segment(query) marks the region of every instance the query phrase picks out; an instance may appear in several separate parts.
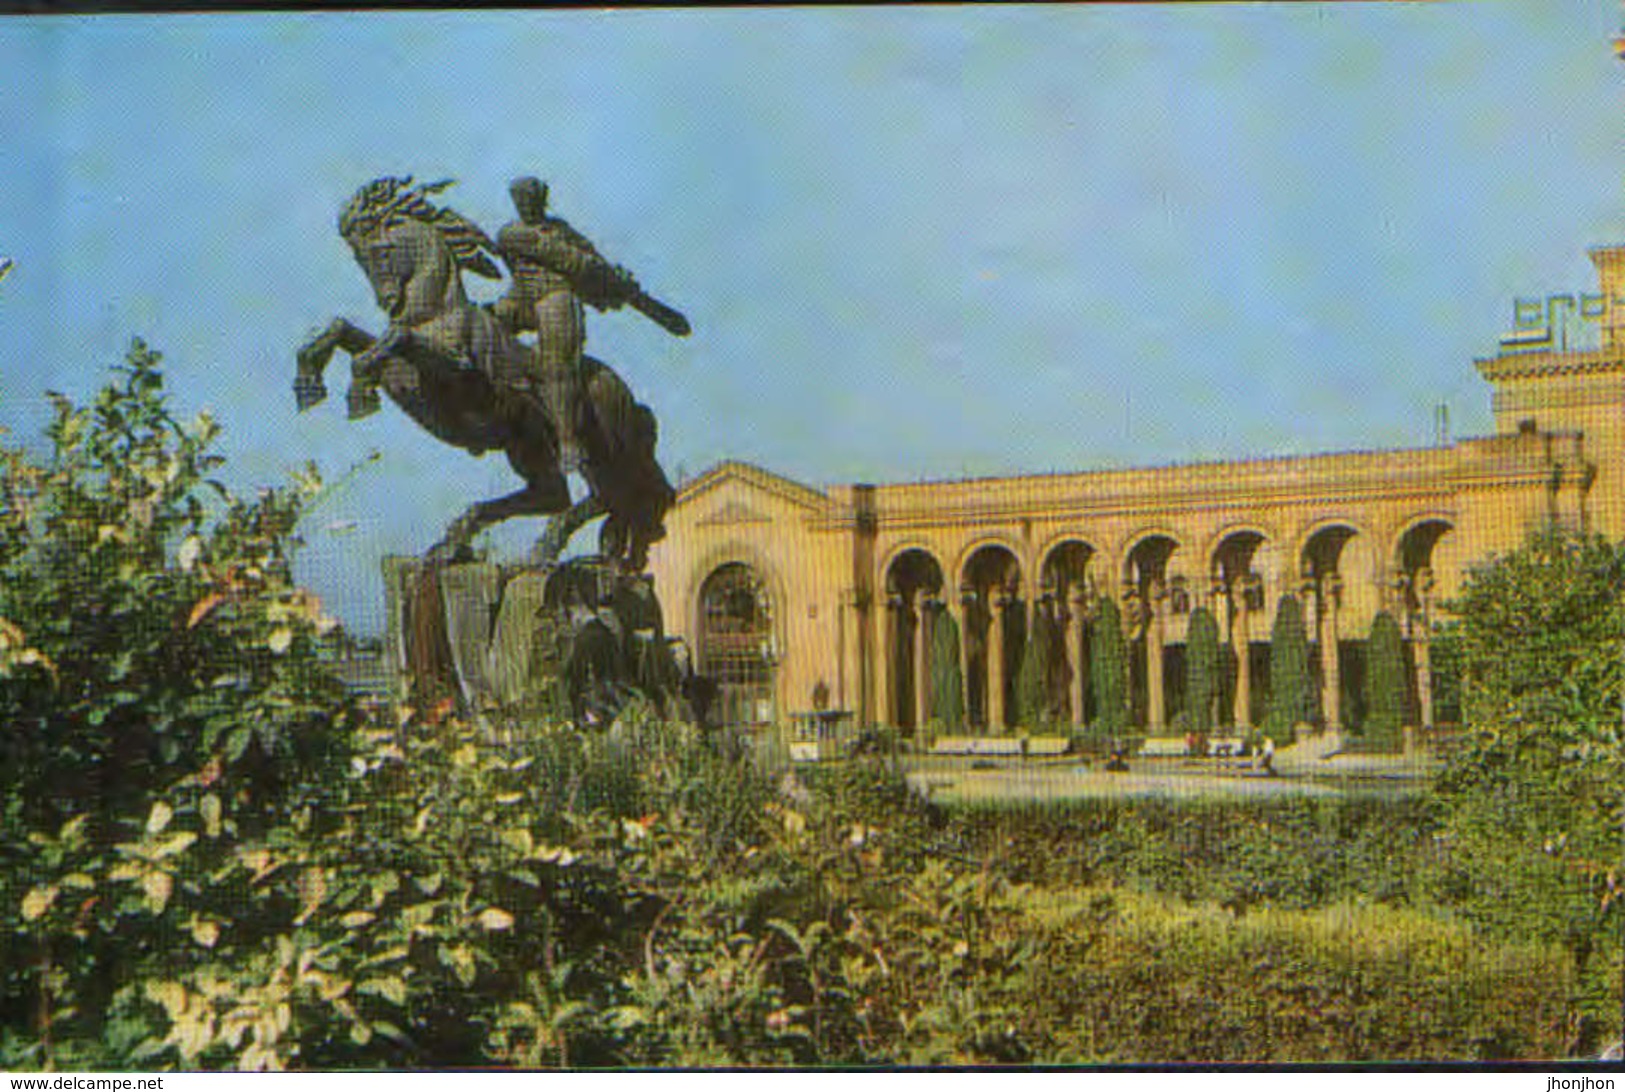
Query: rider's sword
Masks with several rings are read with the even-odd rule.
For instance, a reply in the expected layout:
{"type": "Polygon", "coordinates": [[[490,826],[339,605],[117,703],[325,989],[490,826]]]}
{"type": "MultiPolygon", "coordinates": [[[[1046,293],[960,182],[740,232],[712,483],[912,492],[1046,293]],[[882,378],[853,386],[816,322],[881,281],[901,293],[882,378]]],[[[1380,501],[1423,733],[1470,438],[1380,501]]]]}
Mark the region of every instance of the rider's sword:
{"type": "MultiPolygon", "coordinates": [[[[641,287],[634,285],[628,304],[675,336],[687,336],[691,331],[690,323],[682,313],[646,293],[641,287]]],[[[525,224],[538,225],[546,219],[545,204],[545,189],[536,178],[521,178],[510,184],[510,196],[521,219],[525,224]]]]}

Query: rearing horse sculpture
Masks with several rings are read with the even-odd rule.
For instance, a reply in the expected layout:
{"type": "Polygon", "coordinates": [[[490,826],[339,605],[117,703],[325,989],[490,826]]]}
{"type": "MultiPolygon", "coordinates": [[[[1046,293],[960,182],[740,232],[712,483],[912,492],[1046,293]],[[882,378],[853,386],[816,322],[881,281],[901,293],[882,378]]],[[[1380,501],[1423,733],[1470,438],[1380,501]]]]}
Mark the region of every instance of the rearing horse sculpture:
{"type": "Polygon", "coordinates": [[[322,375],[335,349],[352,357],[352,381],[347,400],[351,419],[368,416],[379,408],[379,389],[435,437],[476,455],[500,448],[526,485],[512,494],[474,504],[455,520],[430,555],[445,557],[461,552],[484,527],[515,516],[555,514],[539,552],[551,562],[579,526],[601,514],[608,515],[600,537],[601,552],[633,571],[643,568],[649,546],[664,535],[663,517],[675,494],[654,456],[656,429],[653,413],[636,401],[619,377],[601,361],[583,358],[586,410],[578,468],[562,466],[532,347],[519,340],[489,306],[473,304],[465,294],[461,271],[499,279],[495,244],[475,225],[450,209],[435,207],[427,198],[451,183],[411,186],[411,179],[382,178],[362,187],[341,212],[338,228],[367,277],[390,325],[380,338],[339,317],[299,350],[295,394],[300,411],[326,398],[322,375]],[[564,472],[580,469],[590,494],[572,508],[564,472]]]}

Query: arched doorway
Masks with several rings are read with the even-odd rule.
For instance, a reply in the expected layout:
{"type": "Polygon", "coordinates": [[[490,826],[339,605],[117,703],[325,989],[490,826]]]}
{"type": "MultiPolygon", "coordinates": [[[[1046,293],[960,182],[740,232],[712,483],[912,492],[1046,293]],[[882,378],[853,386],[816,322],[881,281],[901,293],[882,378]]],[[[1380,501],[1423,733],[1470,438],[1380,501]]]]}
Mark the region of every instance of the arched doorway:
{"type": "Polygon", "coordinates": [[[1454,528],[1448,520],[1429,518],[1417,522],[1405,530],[1396,543],[1394,561],[1396,575],[1393,581],[1398,618],[1405,638],[1409,670],[1408,687],[1408,710],[1414,713],[1424,732],[1435,727],[1435,680],[1432,659],[1436,613],[1440,601],[1438,571],[1440,543],[1454,528]]]}
{"type": "Polygon", "coordinates": [[[1049,550],[1041,565],[1039,610],[1034,614],[1039,624],[1049,624],[1058,638],[1051,646],[1052,663],[1046,665],[1046,679],[1050,700],[1057,711],[1064,713],[1064,721],[1075,727],[1082,727],[1090,717],[1088,626],[1094,616],[1097,594],[1089,568],[1096,551],[1086,542],[1070,539],[1058,543],[1049,550]]]}
{"type": "Polygon", "coordinates": [[[942,605],[943,577],[941,567],[934,556],[924,549],[912,548],[898,555],[888,567],[886,579],[888,618],[886,646],[890,720],[897,725],[922,731],[932,716],[930,685],[930,653],[933,625],[942,605]]]}
{"type": "Polygon", "coordinates": [[[1167,535],[1153,534],[1141,538],[1130,550],[1124,560],[1125,619],[1136,639],[1131,651],[1131,705],[1135,722],[1143,723],[1150,735],[1163,735],[1169,728],[1168,689],[1166,683],[1169,678],[1182,679],[1183,673],[1178,663],[1170,671],[1167,635],[1171,615],[1189,613],[1189,595],[1184,581],[1174,578],[1171,563],[1179,544],[1167,535]]]}
{"type": "Polygon", "coordinates": [[[1001,545],[991,544],[978,548],[964,564],[961,589],[964,621],[963,636],[968,721],[996,734],[1008,728],[1010,699],[1024,633],[1020,564],[1013,552],[1001,545]]]}
{"type": "Polygon", "coordinates": [[[1266,613],[1266,587],[1262,576],[1254,567],[1265,544],[1265,537],[1257,531],[1239,530],[1225,536],[1214,550],[1211,567],[1215,599],[1223,602],[1223,620],[1229,635],[1222,682],[1221,711],[1228,708],[1230,722],[1238,729],[1248,728],[1256,722],[1262,703],[1255,698],[1254,680],[1268,677],[1268,645],[1253,642],[1252,633],[1256,621],[1266,613]]]}
{"type": "Polygon", "coordinates": [[[710,720],[719,725],[763,725],[773,722],[774,673],[777,661],[771,600],[763,580],[749,565],[733,561],[716,568],[702,584],[699,599],[700,673],[715,682],[718,688],[710,720]]]}
{"type": "Polygon", "coordinates": [[[1344,681],[1350,673],[1345,669],[1341,619],[1345,582],[1342,561],[1347,543],[1356,536],[1356,531],[1348,525],[1334,524],[1318,529],[1305,543],[1300,561],[1300,570],[1305,593],[1305,605],[1314,611],[1314,637],[1318,663],[1319,705],[1324,727],[1334,731],[1342,729],[1345,718],[1344,681]]]}

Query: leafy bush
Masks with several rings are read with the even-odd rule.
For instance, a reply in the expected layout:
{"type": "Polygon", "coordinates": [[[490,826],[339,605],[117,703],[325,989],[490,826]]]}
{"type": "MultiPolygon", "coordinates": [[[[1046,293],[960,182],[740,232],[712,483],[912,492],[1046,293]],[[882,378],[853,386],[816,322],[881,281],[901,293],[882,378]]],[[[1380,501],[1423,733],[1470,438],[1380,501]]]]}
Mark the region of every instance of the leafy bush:
{"type": "Polygon", "coordinates": [[[1187,709],[1189,729],[1206,735],[1214,728],[1214,708],[1219,690],[1220,652],[1218,625],[1211,611],[1204,607],[1197,607],[1190,616],[1187,641],[1188,653],[1186,661],[1188,702],[1187,709]]]}
{"type": "Polygon", "coordinates": [[[1367,649],[1367,716],[1360,733],[1370,745],[1395,752],[1400,748],[1402,727],[1405,715],[1407,687],[1407,672],[1401,633],[1398,623],[1390,613],[1382,611],[1374,617],[1367,649]]]}
{"type": "Polygon", "coordinates": [[[931,718],[949,734],[958,733],[964,720],[964,687],[960,659],[960,636],[958,622],[948,610],[937,612],[932,630],[931,643],[931,718]]]}
{"type": "Polygon", "coordinates": [[[191,917],[170,914],[162,928],[131,941],[124,922],[164,915],[196,880],[194,843],[230,822],[256,838],[319,807],[322,780],[341,775],[357,710],[323,662],[340,636],[314,597],[291,581],[292,531],[321,484],[309,469],[292,486],[243,500],[210,477],[222,461],[211,449],[219,430],[205,414],[185,425],[170,414],[158,355],[137,341],[115,381],[83,409],[54,394],[48,458],[37,460],[24,449],[0,450],[0,714],[9,729],[0,738],[1,873],[0,1027],[36,1026],[41,1051],[57,1036],[84,1049],[69,1061],[97,1064],[131,1039],[115,1005],[128,969],[190,936],[214,938],[233,913],[228,903],[191,917]],[[189,830],[171,824],[182,812],[197,820],[189,830]]]}
{"type": "Polygon", "coordinates": [[[1053,622],[1043,610],[1035,613],[1029,639],[1023,643],[1020,666],[1015,681],[1016,715],[1012,723],[1029,728],[1043,728],[1056,720],[1050,684],[1050,666],[1052,662],[1055,636],[1053,622]]]}
{"type": "Polygon", "coordinates": [[[8,800],[6,820],[55,829],[73,815],[124,809],[169,778],[214,756],[246,785],[257,787],[332,763],[349,711],[345,690],[319,665],[320,653],[336,638],[335,624],[290,577],[294,525],[321,485],[311,469],[288,490],[266,490],[252,501],[240,500],[209,476],[223,460],[211,450],[219,428],[205,415],[183,425],[167,409],[158,355],[137,341],[117,382],[84,409],[55,394],[49,458],[37,463],[23,450],[0,451],[0,720],[19,729],[0,735],[0,791],[8,800]]]}
{"type": "Polygon", "coordinates": [[[1464,705],[1470,726],[1466,742],[1452,756],[1438,788],[1447,808],[1446,842],[1454,850],[1445,880],[1468,917],[1494,936],[1528,936],[1561,943],[1573,960],[1579,1013],[1573,1050],[1591,1050],[1605,1033],[1617,1036],[1625,920],[1620,901],[1619,865],[1625,850],[1625,802],[1620,789],[1625,750],[1620,711],[1625,695],[1621,658],[1625,651],[1625,548],[1592,535],[1549,530],[1535,533],[1519,550],[1472,569],[1451,609],[1457,615],[1464,705]]]}
{"type": "Polygon", "coordinates": [[[1270,1062],[1307,1059],[1412,1060],[1550,1057],[1562,1051],[1563,1005],[1559,985],[1567,976],[1561,957],[1547,946],[1527,943],[1486,951],[1470,930],[1399,909],[1344,904],[1311,913],[1270,909],[1237,922],[1216,907],[1189,907],[1119,894],[1119,919],[1093,937],[1088,953],[1052,953],[1039,980],[1059,989],[1062,975],[1080,1003],[1055,1020],[1052,1060],[1119,1062],[1270,1062]]]}
{"type": "Polygon", "coordinates": [[[1265,719],[1264,730],[1278,745],[1292,742],[1296,725],[1310,721],[1314,717],[1315,701],[1309,668],[1307,634],[1301,607],[1296,597],[1289,594],[1281,597],[1278,604],[1270,648],[1270,711],[1265,719]]]}
{"type": "Polygon", "coordinates": [[[1128,660],[1119,608],[1111,597],[1102,595],[1090,629],[1091,641],[1091,685],[1095,696],[1096,716],[1095,730],[1097,734],[1112,737],[1120,735],[1126,730],[1129,718],[1127,685],[1128,675],[1128,660]]]}
{"type": "MultiPolygon", "coordinates": [[[[289,574],[297,521],[318,489],[314,474],[246,503],[210,482],[212,428],[170,420],[155,357],[137,345],[123,380],[84,411],[59,400],[48,462],[7,450],[0,485],[0,710],[7,718],[0,852],[0,1067],[98,1069],[978,1063],[1554,1056],[1570,1042],[1574,1012],[1593,1021],[1619,998],[1606,973],[1619,919],[1604,861],[1607,788],[1619,756],[1594,697],[1576,692],[1557,720],[1508,722],[1480,740],[1479,763],[1446,779],[1442,819],[1433,799],[1194,804],[1155,800],[945,815],[920,800],[887,754],[796,772],[764,769],[725,737],[657,720],[636,704],[600,732],[530,714],[491,733],[434,709],[357,710],[325,670],[333,628],[289,574]]],[[[1116,733],[1125,718],[1123,632],[1108,600],[1096,631],[1096,691],[1116,733]]],[[[1496,647],[1473,630],[1470,610],[1464,649],[1496,647]]],[[[1580,663],[1582,679],[1607,679],[1599,665],[1580,663]]]]}

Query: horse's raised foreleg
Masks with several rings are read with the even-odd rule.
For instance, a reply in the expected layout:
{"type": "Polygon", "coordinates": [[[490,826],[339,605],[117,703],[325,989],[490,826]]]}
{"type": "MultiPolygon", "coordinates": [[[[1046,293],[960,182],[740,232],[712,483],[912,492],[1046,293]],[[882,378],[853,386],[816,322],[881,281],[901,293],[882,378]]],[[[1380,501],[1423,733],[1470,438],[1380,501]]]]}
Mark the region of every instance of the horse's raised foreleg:
{"type": "Polygon", "coordinates": [[[488,526],[514,517],[542,515],[564,511],[570,507],[569,487],[546,446],[536,447],[510,444],[507,451],[510,464],[527,483],[526,487],[506,496],[473,504],[451,525],[444,539],[430,551],[430,560],[448,560],[463,553],[476,535],[488,526]]]}
{"type": "Polygon", "coordinates": [[[380,388],[385,367],[406,343],[406,332],[392,326],[381,338],[375,339],[358,330],[365,338],[365,344],[358,343],[360,352],[352,351],[352,370],[351,385],[347,393],[347,416],[353,420],[364,418],[378,411],[381,406],[380,388]]]}
{"type": "Polygon", "coordinates": [[[513,493],[487,501],[476,502],[452,523],[443,539],[429,551],[430,560],[453,560],[464,553],[474,537],[489,526],[515,517],[540,515],[557,510],[557,502],[546,489],[528,486],[513,493]]]}
{"type": "Polygon", "coordinates": [[[588,522],[608,512],[608,506],[595,491],[565,511],[553,516],[532,551],[530,560],[534,565],[549,566],[555,564],[575,533],[588,522]]]}
{"type": "Polygon", "coordinates": [[[325,399],[327,392],[323,377],[334,351],[342,349],[354,358],[375,347],[376,338],[342,318],[335,318],[329,326],[299,349],[297,356],[297,368],[294,386],[297,407],[301,411],[311,408],[325,399]]]}

